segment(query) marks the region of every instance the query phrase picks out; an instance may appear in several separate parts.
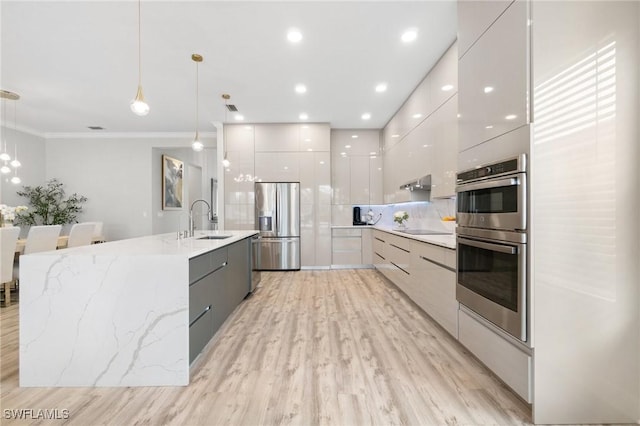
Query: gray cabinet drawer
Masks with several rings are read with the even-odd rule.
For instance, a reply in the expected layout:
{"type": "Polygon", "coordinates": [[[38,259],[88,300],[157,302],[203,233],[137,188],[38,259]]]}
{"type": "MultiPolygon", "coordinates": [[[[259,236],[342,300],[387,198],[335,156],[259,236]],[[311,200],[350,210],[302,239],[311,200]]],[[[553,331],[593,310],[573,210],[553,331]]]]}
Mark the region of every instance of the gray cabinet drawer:
{"type": "Polygon", "coordinates": [[[211,307],[203,312],[201,316],[189,327],[189,360],[190,364],[194,360],[211,338],[215,332],[214,325],[213,307],[211,307]]]}
{"type": "Polygon", "coordinates": [[[189,271],[189,282],[192,283],[200,279],[215,270],[218,269],[227,263],[227,246],[204,254],[191,259],[190,258],[189,271]]]}

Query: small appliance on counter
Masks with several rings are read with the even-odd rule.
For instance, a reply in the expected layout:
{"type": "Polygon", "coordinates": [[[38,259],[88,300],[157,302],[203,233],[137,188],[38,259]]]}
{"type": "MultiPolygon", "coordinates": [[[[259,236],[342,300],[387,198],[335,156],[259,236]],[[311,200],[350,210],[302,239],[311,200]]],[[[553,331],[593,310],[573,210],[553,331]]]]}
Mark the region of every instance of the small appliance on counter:
{"type": "Polygon", "coordinates": [[[367,221],[362,221],[361,211],[361,207],[354,207],[353,210],[353,224],[354,226],[367,225],[367,221]]]}

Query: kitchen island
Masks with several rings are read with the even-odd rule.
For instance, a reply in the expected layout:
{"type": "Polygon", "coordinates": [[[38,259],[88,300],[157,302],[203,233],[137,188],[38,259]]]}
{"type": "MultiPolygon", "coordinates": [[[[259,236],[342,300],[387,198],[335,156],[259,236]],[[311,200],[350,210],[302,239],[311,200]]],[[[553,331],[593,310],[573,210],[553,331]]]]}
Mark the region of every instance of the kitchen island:
{"type": "Polygon", "coordinates": [[[100,386],[180,386],[189,384],[189,366],[225,319],[251,290],[251,238],[257,231],[200,231],[192,238],[177,239],[175,234],[163,234],[22,256],[20,260],[20,387],[100,386]],[[222,235],[230,237],[215,240],[222,235]]]}

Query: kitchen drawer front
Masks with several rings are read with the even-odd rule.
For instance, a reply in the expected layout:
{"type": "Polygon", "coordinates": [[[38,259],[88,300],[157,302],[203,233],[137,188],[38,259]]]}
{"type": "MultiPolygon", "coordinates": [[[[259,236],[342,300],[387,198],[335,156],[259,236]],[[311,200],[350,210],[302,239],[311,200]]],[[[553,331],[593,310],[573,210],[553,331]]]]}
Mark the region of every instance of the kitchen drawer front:
{"type": "Polygon", "coordinates": [[[412,249],[419,257],[423,257],[451,269],[456,269],[456,251],[454,250],[438,246],[432,244],[414,241],[412,245],[412,249]]]}
{"type": "Polygon", "coordinates": [[[391,234],[374,229],[373,230],[373,238],[382,242],[386,242],[387,236],[391,234]]]}
{"type": "Polygon", "coordinates": [[[189,363],[192,363],[193,361],[207,344],[215,332],[214,322],[213,307],[208,306],[210,308],[203,312],[199,318],[189,327],[189,363]]]}
{"type": "Polygon", "coordinates": [[[346,237],[336,238],[334,237],[332,240],[332,247],[333,251],[354,251],[361,252],[361,237],[350,237],[344,238],[346,237]]]}
{"type": "Polygon", "coordinates": [[[420,300],[415,302],[428,314],[455,338],[458,338],[458,317],[459,303],[456,298],[456,272],[418,256],[412,277],[415,284],[420,290],[420,300]]]}
{"type": "Polygon", "coordinates": [[[394,238],[389,238],[386,247],[386,256],[389,261],[405,271],[410,273],[411,253],[411,243],[406,239],[390,235],[394,238]]]}
{"type": "Polygon", "coordinates": [[[219,275],[215,273],[198,281],[189,286],[189,322],[190,324],[207,309],[208,306],[215,302],[214,299],[214,286],[216,285],[215,278],[213,278],[219,275]]]}
{"type": "Polygon", "coordinates": [[[462,308],[459,312],[459,341],[466,347],[482,362],[521,397],[527,402],[532,403],[532,357],[521,350],[471,316],[462,308]]]}
{"type": "Polygon", "coordinates": [[[189,260],[189,282],[192,283],[200,279],[206,275],[227,264],[228,259],[227,246],[210,252],[208,252],[189,260]]]}
{"type": "Polygon", "coordinates": [[[362,229],[344,228],[333,228],[332,231],[332,236],[335,237],[361,237],[362,231],[362,229]]]}

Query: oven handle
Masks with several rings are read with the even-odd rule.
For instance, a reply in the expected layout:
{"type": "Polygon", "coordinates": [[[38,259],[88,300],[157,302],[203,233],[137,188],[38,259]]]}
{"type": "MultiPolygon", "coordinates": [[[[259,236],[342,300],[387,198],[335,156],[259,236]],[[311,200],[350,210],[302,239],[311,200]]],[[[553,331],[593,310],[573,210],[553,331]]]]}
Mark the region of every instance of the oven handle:
{"type": "Polygon", "coordinates": [[[464,184],[456,186],[456,192],[462,192],[500,187],[520,185],[520,179],[517,177],[510,178],[506,178],[497,180],[492,180],[478,183],[474,183],[464,184]]]}
{"type": "Polygon", "coordinates": [[[464,238],[458,237],[459,242],[466,245],[498,252],[514,255],[517,254],[517,248],[512,246],[508,246],[478,241],[464,238]]]}

